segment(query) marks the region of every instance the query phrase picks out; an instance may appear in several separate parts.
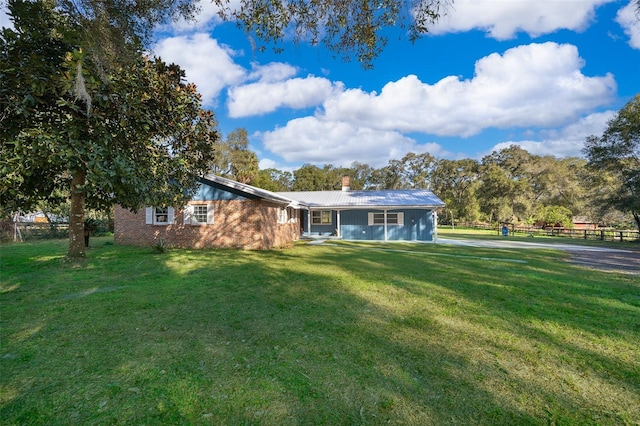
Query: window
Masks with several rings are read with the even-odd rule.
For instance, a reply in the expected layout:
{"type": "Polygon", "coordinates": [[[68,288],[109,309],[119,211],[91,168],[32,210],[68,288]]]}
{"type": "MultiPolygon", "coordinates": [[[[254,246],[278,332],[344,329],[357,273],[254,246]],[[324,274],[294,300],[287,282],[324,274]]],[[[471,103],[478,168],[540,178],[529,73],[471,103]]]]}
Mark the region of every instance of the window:
{"type": "Polygon", "coordinates": [[[384,213],[373,213],[373,220],[371,224],[376,225],[384,224],[384,213]]]}
{"type": "Polygon", "coordinates": [[[214,224],[214,206],[210,204],[194,204],[192,205],[186,205],[184,212],[184,224],[197,225],[214,224]]]}
{"type": "Polygon", "coordinates": [[[174,208],[170,207],[146,207],[146,212],[145,224],[164,225],[173,224],[174,220],[174,208]]]}
{"type": "Polygon", "coordinates": [[[387,224],[390,225],[398,225],[400,224],[399,219],[399,215],[402,213],[388,213],[387,216],[387,224]]]}
{"type": "Polygon", "coordinates": [[[329,224],[329,226],[332,222],[332,216],[331,211],[312,211],[312,224],[323,224],[321,225],[329,224]]]}
{"type": "Polygon", "coordinates": [[[294,223],[298,222],[297,221],[297,212],[294,208],[288,207],[287,208],[279,207],[278,210],[278,224],[294,223]]]}
{"type": "MultiPolygon", "coordinates": [[[[404,219],[404,212],[387,212],[387,225],[403,225],[404,219]]],[[[384,213],[379,213],[369,212],[368,215],[368,223],[370,226],[375,225],[384,225],[384,213]]]]}
{"type": "Polygon", "coordinates": [[[288,208],[278,207],[278,224],[286,224],[288,221],[288,208]]]}
{"type": "Polygon", "coordinates": [[[167,223],[168,223],[168,207],[155,207],[154,216],[154,223],[158,224],[167,223]]]}
{"type": "Polygon", "coordinates": [[[205,205],[195,205],[197,206],[193,206],[193,220],[194,220],[199,223],[207,223],[207,206],[205,205]]]}

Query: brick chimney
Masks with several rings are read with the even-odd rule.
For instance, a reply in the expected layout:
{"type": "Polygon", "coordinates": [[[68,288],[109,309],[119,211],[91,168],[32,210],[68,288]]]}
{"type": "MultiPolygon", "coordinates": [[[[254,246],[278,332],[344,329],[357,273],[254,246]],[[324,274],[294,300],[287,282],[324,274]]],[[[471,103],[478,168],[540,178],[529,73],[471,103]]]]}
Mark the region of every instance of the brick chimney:
{"type": "Polygon", "coordinates": [[[350,191],[350,178],[349,176],[346,176],[342,177],[342,191],[350,191]]]}

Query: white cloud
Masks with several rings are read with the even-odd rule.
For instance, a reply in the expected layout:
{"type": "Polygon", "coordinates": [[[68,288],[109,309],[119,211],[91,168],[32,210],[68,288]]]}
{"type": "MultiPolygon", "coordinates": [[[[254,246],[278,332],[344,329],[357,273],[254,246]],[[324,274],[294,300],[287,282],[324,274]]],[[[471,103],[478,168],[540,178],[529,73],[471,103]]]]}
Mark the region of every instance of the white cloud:
{"type": "Polygon", "coordinates": [[[278,62],[273,62],[266,65],[252,64],[252,70],[247,79],[248,80],[257,80],[269,83],[282,81],[295,76],[299,72],[297,68],[289,64],[278,62]]]}
{"type": "Polygon", "coordinates": [[[334,86],[329,80],[322,78],[309,76],[305,78],[295,78],[280,82],[259,82],[231,88],[228,93],[228,108],[230,117],[243,117],[268,113],[282,107],[286,107],[299,109],[318,105],[328,98],[334,90],[334,86]]]}
{"type": "Polygon", "coordinates": [[[583,144],[588,136],[601,136],[608,126],[609,121],[613,119],[617,115],[617,111],[610,111],[595,113],[590,114],[574,123],[569,124],[560,130],[557,137],[555,137],[555,132],[550,135],[558,140],[573,141],[579,141],[583,144]]]}
{"type": "Polygon", "coordinates": [[[277,168],[277,164],[274,160],[266,158],[264,158],[259,161],[259,169],[262,170],[273,168],[277,168]]]}
{"type": "Polygon", "coordinates": [[[473,79],[460,81],[457,77],[447,77],[432,85],[421,82],[416,76],[411,75],[385,85],[379,95],[375,92],[368,93],[358,89],[346,90],[324,102],[324,111],[318,118],[328,121],[347,121],[367,128],[408,132],[420,132],[445,136],[470,136],[490,127],[498,128],[560,125],[610,101],[616,90],[616,84],[612,74],[601,77],[588,77],[579,72],[584,63],[579,56],[575,46],[547,43],[521,46],[506,51],[503,55],[493,54],[477,61],[473,79]]]}
{"type": "MultiPolygon", "coordinates": [[[[499,54],[493,54],[476,61],[475,76],[467,81],[451,75],[430,86],[411,75],[385,85],[380,92],[366,92],[359,89],[335,89],[314,116],[295,119],[283,127],[261,134],[264,147],[289,162],[328,163],[345,166],[356,160],[379,168],[391,158],[399,158],[408,152],[429,152],[440,158],[456,156],[436,144],[422,144],[404,134],[412,132],[444,136],[471,136],[490,128],[548,129],[567,126],[556,134],[546,133],[543,141],[516,141],[534,152],[561,156],[579,155],[586,136],[601,132],[610,116],[606,113],[582,116],[610,102],[615,95],[616,85],[613,76],[587,77],[579,71],[585,65],[574,45],[546,43],[520,46],[499,54]],[[580,120],[574,125],[566,124],[580,120]]],[[[266,105],[271,101],[271,109],[284,104],[286,83],[295,79],[268,86],[243,86],[246,105],[250,99],[258,99],[257,104],[266,105]]]]}
{"type": "Polygon", "coordinates": [[[324,164],[330,163],[336,166],[348,166],[355,161],[368,164],[375,167],[385,166],[390,158],[400,158],[408,152],[429,152],[436,156],[449,155],[438,144],[419,144],[414,140],[394,131],[383,131],[359,127],[349,123],[337,121],[333,122],[323,121],[313,117],[305,117],[290,121],[286,126],[261,135],[264,147],[282,157],[285,161],[324,164]]]}
{"type": "MultiPolygon", "coordinates": [[[[207,30],[223,22],[219,15],[220,7],[211,0],[198,0],[198,6],[200,10],[194,20],[190,20],[188,21],[182,18],[170,23],[167,29],[174,32],[182,33],[207,30]]],[[[240,6],[240,0],[230,0],[226,7],[232,10],[239,10],[240,6]]]]}
{"type": "Polygon", "coordinates": [[[246,78],[246,69],[234,63],[232,58],[234,54],[232,50],[221,45],[207,34],[198,33],[193,35],[167,38],[159,42],[153,49],[154,53],[167,62],[173,62],[178,64],[185,70],[188,81],[195,83],[203,97],[203,104],[214,104],[221,90],[231,85],[237,84],[246,78]]]}
{"type": "Polygon", "coordinates": [[[637,10],[637,5],[635,1],[631,0],[628,5],[618,11],[616,18],[616,22],[620,24],[627,36],[629,36],[629,45],[635,49],[640,49],[640,11],[637,10]]]}
{"type": "Polygon", "coordinates": [[[487,0],[456,0],[446,16],[430,29],[430,34],[441,34],[455,32],[464,32],[476,29],[486,31],[490,37],[500,40],[513,38],[520,31],[525,32],[534,37],[564,29],[579,31],[583,30],[593,21],[596,7],[613,0],[547,1],[523,1],[513,0],[509,1],[487,0]]]}
{"type": "Polygon", "coordinates": [[[257,80],[257,82],[229,88],[227,104],[230,117],[238,118],[269,113],[283,107],[287,108],[300,109],[320,105],[336,91],[340,92],[344,89],[341,83],[333,83],[327,79],[310,75],[304,78],[292,78],[298,73],[298,68],[286,63],[273,62],[266,65],[252,64],[252,70],[247,77],[247,81],[257,80]]]}
{"type": "Polygon", "coordinates": [[[608,123],[617,113],[616,111],[607,111],[600,113],[594,113],[587,116],[574,123],[570,124],[556,132],[550,132],[546,138],[542,140],[508,141],[497,144],[491,149],[487,153],[509,147],[511,145],[517,145],[526,150],[531,154],[542,155],[552,155],[558,157],[576,156],[581,157],[583,148],[587,137],[594,135],[600,137],[607,127],[608,123]]]}

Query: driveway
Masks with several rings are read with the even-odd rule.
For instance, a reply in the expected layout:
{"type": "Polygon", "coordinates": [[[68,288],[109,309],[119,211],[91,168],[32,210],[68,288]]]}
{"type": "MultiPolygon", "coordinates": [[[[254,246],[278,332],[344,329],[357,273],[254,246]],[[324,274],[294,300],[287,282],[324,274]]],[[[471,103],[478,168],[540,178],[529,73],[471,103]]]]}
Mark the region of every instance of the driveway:
{"type": "Polygon", "coordinates": [[[438,244],[447,244],[489,248],[512,249],[553,249],[566,251],[570,253],[571,257],[569,261],[574,264],[601,270],[621,272],[636,275],[640,275],[640,250],[631,250],[557,243],[531,242],[515,241],[507,239],[501,240],[478,240],[458,239],[438,238],[438,244]]]}

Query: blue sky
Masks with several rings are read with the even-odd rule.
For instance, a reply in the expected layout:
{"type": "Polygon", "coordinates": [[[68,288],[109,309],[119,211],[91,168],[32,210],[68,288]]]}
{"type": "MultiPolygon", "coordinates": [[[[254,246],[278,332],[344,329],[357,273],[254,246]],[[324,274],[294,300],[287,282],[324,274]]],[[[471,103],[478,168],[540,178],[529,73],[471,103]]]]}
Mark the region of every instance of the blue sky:
{"type": "MultiPolygon", "coordinates": [[[[393,37],[370,71],[356,63],[333,58],[326,48],[283,42],[284,53],[260,52],[252,48],[251,37],[237,29],[233,23],[220,23],[214,6],[203,0],[201,18],[195,23],[178,23],[158,29],[153,52],[167,61],[178,63],[186,70],[187,79],[196,83],[208,108],[214,110],[224,135],[240,127],[248,129],[251,149],[257,152],[261,168],[294,169],[305,163],[348,167],[354,160],[379,168],[409,152],[428,152],[439,158],[479,158],[514,143],[538,155],[579,156],[587,135],[600,135],[613,115],[640,90],[640,22],[631,1],[591,0],[456,0],[446,16],[425,37],[412,44],[405,38],[393,37]]],[[[9,23],[1,16],[0,25],[9,23]]]]}

